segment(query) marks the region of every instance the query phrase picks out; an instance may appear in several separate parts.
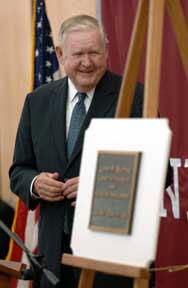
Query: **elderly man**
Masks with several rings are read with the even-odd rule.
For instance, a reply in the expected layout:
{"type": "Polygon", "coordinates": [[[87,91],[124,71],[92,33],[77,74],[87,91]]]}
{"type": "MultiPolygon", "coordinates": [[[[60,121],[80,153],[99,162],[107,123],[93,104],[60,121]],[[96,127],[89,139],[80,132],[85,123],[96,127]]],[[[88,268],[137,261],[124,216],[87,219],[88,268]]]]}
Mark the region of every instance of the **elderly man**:
{"type": "MultiPolygon", "coordinates": [[[[59,46],[55,49],[60,62],[64,67],[67,77],[41,87],[29,94],[26,98],[17,134],[13,163],[10,169],[11,190],[24,201],[29,209],[35,209],[40,202],[39,231],[39,253],[45,256],[47,267],[61,279],[60,287],[72,288],[76,286],[75,276],[76,272],[70,268],[61,266],[61,257],[64,252],[71,253],[70,240],[73,218],[79,180],[79,173],[84,133],[92,118],[109,118],[114,116],[121,83],[121,77],[113,74],[107,70],[107,63],[108,53],[106,36],[102,27],[95,18],[87,15],[80,15],[69,18],[62,24],[59,34],[59,46]]],[[[140,117],[142,109],[142,85],[137,84],[131,116],[140,117]]],[[[124,288],[127,282],[125,278],[110,278],[100,274],[96,281],[96,287],[113,284],[112,279],[116,279],[115,283],[117,288],[119,280],[124,288]]],[[[52,287],[46,278],[42,277],[40,287],[45,288],[52,287]]]]}

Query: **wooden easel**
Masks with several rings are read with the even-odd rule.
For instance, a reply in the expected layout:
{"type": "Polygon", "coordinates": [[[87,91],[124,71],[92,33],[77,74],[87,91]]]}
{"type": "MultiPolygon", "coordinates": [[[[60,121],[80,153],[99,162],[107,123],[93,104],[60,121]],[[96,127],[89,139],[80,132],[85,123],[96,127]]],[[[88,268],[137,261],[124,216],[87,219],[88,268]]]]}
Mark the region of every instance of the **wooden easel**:
{"type": "Polygon", "coordinates": [[[10,278],[12,278],[21,279],[22,273],[23,270],[26,269],[26,265],[18,262],[8,261],[4,260],[0,260],[0,287],[5,288],[9,288],[10,286],[10,278]]]}
{"type": "Polygon", "coordinates": [[[131,266],[112,263],[107,262],[88,259],[68,254],[64,254],[62,258],[62,263],[71,266],[75,267],[82,268],[81,274],[79,282],[78,288],[92,288],[96,271],[105,273],[109,274],[125,276],[134,278],[134,288],[147,288],[149,284],[149,278],[150,274],[148,269],[135,267],[131,266]]]}
{"type": "MultiPolygon", "coordinates": [[[[156,118],[158,114],[158,107],[160,75],[162,39],[165,4],[171,20],[172,27],[174,31],[181,58],[187,78],[188,76],[188,29],[182,9],[180,0],[139,0],[134,27],[132,36],[126,65],[117,108],[115,118],[128,118],[131,108],[141,60],[146,30],[147,30],[147,50],[145,78],[145,83],[143,117],[150,118],[156,118]]],[[[149,269],[138,268],[125,265],[121,265],[83,258],[71,255],[65,254],[62,258],[62,263],[70,266],[82,268],[82,270],[78,288],[92,288],[95,274],[96,271],[119,275],[132,277],[134,280],[134,288],[145,288],[149,287],[149,269]]]]}

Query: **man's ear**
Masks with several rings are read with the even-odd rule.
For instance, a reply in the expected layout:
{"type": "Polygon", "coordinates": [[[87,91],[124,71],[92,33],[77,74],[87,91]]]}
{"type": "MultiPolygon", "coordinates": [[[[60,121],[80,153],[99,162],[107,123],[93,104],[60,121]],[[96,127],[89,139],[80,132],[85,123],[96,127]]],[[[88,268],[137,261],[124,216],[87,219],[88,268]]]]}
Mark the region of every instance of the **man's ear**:
{"type": "Polygon", "coordinates": [[[58,46],[56,47],[55,48],[56,54],[58,59],[61,64],[63,64],[63,54],[62,49],[58,46]]]}

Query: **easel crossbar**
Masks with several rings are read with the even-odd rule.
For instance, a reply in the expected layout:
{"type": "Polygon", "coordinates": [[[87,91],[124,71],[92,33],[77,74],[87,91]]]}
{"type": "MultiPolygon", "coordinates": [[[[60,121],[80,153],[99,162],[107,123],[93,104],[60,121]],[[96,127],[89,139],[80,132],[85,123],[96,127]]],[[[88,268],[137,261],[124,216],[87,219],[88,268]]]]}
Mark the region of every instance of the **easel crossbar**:
{"type": "Polygon", "coordinates": [[[62,263],[66,265],[84,269],[91,270],[92,270],[105,273],[110,274],[125,276],[136,278],[149,279],[150,274],[148,269],[144,268],[130,266],[122,264],[118,264],[109,262],[90,259],[77,256],[75,256],[68,254],[64,254],[62,258],[62,263]]]}

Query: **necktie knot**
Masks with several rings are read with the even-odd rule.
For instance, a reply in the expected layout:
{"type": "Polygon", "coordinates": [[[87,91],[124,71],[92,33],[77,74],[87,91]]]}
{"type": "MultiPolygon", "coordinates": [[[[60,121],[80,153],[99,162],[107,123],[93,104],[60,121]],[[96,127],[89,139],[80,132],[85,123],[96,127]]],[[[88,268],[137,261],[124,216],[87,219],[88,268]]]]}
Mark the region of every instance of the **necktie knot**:
{"type": "Polygon", "coordinates": [[[87,95],[86,93],[82,92],[77,92],[76,96],[78,97],[78,102],[83,102],[85,99],[87,95]]]}

